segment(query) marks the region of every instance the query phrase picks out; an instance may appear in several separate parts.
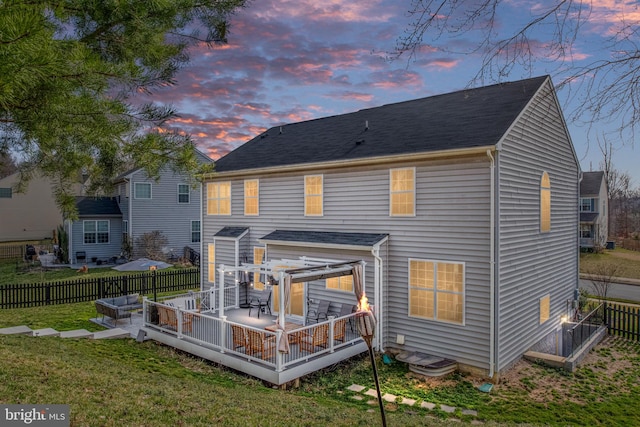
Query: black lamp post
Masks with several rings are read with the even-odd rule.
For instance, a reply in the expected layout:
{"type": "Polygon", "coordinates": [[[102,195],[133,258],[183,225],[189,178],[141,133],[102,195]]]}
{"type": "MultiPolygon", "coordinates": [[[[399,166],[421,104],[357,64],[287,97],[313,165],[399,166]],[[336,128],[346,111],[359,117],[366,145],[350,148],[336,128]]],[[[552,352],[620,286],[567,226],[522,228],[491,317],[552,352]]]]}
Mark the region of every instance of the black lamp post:
{"type": "Polygon", "coordinates": [[[372,340],[374,336],[375,327],[377,322],[373,313],[369,308],[365,298],[364,305],[367,308],[360,307],[358,312],[356,314],[356,322],[360,334],[367,345],[373,370],[373,374],[376,386],[379,406],[381,415],[382,426],[386,427],[386,417],[382,400],[374,352],[372,346],[372,340]]]}

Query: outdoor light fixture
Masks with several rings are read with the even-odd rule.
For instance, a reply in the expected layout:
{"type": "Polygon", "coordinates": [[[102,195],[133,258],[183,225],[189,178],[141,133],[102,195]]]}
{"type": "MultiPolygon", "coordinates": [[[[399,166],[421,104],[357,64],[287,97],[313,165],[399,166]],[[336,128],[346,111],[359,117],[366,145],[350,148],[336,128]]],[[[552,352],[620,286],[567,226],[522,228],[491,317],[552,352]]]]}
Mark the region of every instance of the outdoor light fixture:
{"type": "Polygon", "coordinates": [[[386,418],[379,383],[376,363],[372,345],[375,329],[377,322],[371,307],[368,303],[367,297],[363,294],[358,304],[358,309],[355,317],[358,330],[361,336],[367,345],[369,351],[377,393],[377,396],[381,414],[381,418],[383,427],[386,427],[386,418]]]}

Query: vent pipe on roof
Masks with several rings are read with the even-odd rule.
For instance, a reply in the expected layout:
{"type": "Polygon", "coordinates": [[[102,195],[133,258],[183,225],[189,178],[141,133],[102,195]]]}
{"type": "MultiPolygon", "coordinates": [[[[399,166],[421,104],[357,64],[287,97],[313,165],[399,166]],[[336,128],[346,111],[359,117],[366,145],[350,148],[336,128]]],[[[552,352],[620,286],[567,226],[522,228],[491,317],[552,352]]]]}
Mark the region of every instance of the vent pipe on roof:
{"type": "Polygon", "coordinates": [[[279,129],[279,134],[283,134],[283,128],[281,125],[279,129]]]}
{"type": "Polygon", "coordinates": [[[366,120],[365,123],[365,130],[366,132],[369,128],[368,120],[366,120]]]}

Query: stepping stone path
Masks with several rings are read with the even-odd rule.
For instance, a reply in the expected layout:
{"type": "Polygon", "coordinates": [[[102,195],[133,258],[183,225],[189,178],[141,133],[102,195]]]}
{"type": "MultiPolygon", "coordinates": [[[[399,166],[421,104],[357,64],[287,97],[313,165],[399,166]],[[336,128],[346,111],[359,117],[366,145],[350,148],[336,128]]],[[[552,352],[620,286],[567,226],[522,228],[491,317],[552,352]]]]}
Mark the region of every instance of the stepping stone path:
{"type": "MultiPolygon", "coordinates": [[[[353,395],[352,399],[361,401],[364,400],[364,396],[372,397],[377,399],[377,390],[368,388],[357,384],[352,384],[346,389],[357,394],[353,395]]],[[[444,412],[451,414],[455,412],[458,408],[442,404],[438,405],[434,403],[422,401],[419,406],[424,409],[430,410],[439,409],[444,412]]],[[[412,406],[416,405],[417,401],[409,398],[401,397],[399,401],[397,396],[387,393],[382,396],[383,400],[387,402],[397,402],[402,405],[412,406]]],[[[461,408],[460,409],[461,414],[469,416],[476,416],[478,415],[476,410],[461,408]]]]}
{"type": "Polygon", "coordinates": [[[34,330],[26,326],[14,326],[16,327],[2,328],[0,330],[0,335],[14,335],[19,334],[37,337],[52,336],[63,338],[78,338],[101,339],[110,339],[131,337],[131,333],[129,331],[119,328],[109,329],[97,332],[91,332],[84,329],[80,329],[76,330],[59,332],[51,328],[47,328],[34,330]]]}

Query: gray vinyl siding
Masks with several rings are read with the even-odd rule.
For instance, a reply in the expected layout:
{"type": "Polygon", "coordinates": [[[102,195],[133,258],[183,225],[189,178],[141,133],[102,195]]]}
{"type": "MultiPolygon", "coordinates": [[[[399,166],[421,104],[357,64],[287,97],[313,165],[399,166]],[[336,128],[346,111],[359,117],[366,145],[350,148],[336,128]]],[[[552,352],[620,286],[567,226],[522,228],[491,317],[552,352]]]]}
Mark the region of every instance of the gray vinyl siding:
{"type": "Polygon", "coordinates": [[[109,218],[101,217],[84,217],[72,223],[72,231],[69,236],[72,240],[72,252],[69,256],[73,264],[76,260],[76,252],[83,251],[86,253],[86,261],[90,263],[92,256],[104,261],[112,257],[117,257],[120,255],[122,243],[122,222],[120,217],[109,218]],[[100,221],[105,220],[109,221],[109,243],[84,244],[84,233],[83,222],[86,220],[96,220],[100,221]]]}
{"type": "Polygon", "coordinates": [[[498,372],[508,367],[535,343],[559,327],[561,314],[566,313],[567,301],[573,300],[573,290],[577,285],[578,257],[576,235],[578,220],[578,165],[554,98],[548,95],[534,99],[531,107],[507,136],[498,155],[499,185],[499,242],[498,277],[499,291],[497,303],[499,307],[498,322],[498,372]],[[549,174],[551,188],[551,232],[540,233],[540,180],[544,170],[549,174]],[[539,299],[550,293],[550,320],[539,325],[539,299]]]}
{"type": "MultiPolygon", "coordinates": [[[[215,233],[225,226],[250,226],[250,246],[261,246],[256,240],[277,229],[375,233],[389,233],[388,244],[383,245],[382,309],[385,346],[406,350],[415,350],[453,358],[463,363],[484,368],[488,367],[489,293],[489,197],[490,177],[488,156],[455,160],[399,164],[343,170],[318,170],[297,174],[286,173],[264,176],[250,176],[231,180],[232,216],[206,216],[206,202],[203,215],[203,244],[211,242],[215,233]],[[429,259],[465,263],[465,325],[458,325],[408,317],[408,258],[429,259]],[[389,168],[416,167],[416,217],[389,217],[389,168]],[[304,217],[304,175],[323,174],[324,190],[323,217],[304,217]],[[260,179],[260,216],[243,216],[243,183],[245,179],[260,179]],[[398,347],[395,343],[397,333],[405,335],[405,345],[398,347]]],[[[346,252],[336,249],[326,251],[328,258],[344,259],[346,252]]],[[[363,252],[360,258],[369,259],[367,275],[373,274],[373,262],[370,252],[363,252]]],[[[317,253],[317,248],[299,249],[292,251],[299,256],[317,253]]],[[[268,259],[276,258],[281,252],[271,245],[266,254],[268,259]]],[[[373,297],[373,276],[367,278],[368,297],[373,297]]],[[[224,176],[209,182],[228,181],[224,176]]]]}
{"type": "Polygon", "coordinates": [[[137,247],[137,241],[143,234],[157,230],[162,232],[168,240],[167,250],[173,250],[175,255],[182,256],[184,247],[190,246],[197,250],[199,245],[191,242],[191,221],[200,219],[200,206],[201,194],[200,185],[190,188],[189,203],[178,203],[178,184],[189,184],[188,179],[166,168],[162,170],[160,180],[149,179],[142,169],[131,174],[130,178],[133,187],[136,183],[147,182],[152,184],[152,199],[135,199],[133,193],[129,199],[130,209],[130,216],[129,231],[134,243],[135,252],[139,257],[140,253],[137,247]]]}

